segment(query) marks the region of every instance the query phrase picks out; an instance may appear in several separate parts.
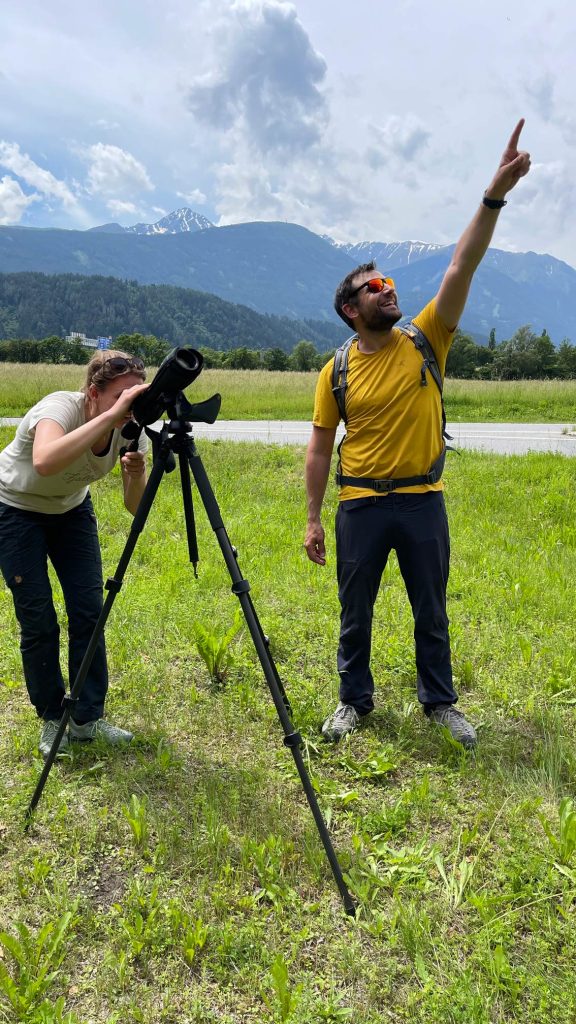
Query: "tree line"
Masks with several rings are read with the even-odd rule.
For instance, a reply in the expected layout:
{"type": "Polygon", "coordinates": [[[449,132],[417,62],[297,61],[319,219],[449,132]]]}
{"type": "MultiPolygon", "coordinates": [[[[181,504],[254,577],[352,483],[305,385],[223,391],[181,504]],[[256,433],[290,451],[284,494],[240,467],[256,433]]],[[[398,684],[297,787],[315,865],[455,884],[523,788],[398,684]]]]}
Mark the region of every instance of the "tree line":
{"type": "MultiPolygon", "coordinates": [[[[319,369],[332,355],[334,351],[319,353],[313,342],[303,339],[297,342],[290,354],[278,347],[263,349],[253,349],[243,346],[226,350],[219,350],[201,345],[198,350],[203,355],[205,368],[248,369],[261,369],[273,371],[301,371],[306,372],[319,369]]],[[[79,339],[69,341],[53,335],[43,339],[12,339],[0,341],[0,362],[71,364],[86,364],[93,355],[95,350],[82,345],[79,339]]],[[[170,343],[153,335],[119,334],[111,343],[111,347],[141,357],[147,366],[158,366],[174,346],[170,343]]]]}
{"type": "MultiPolygon", "coordinates": [[[[543,379],[576,379],[576,347],[566,339],[556,349],[546,331],[536,335],[529,326],[522,326],[510,339],[498,343],[493,329],[487,346],[480,345],[458,329],[448,356],[446,371],[448,377],[467,379],[500,380],[543,379]]],[[[251,369],[309,372],[319,370],[332,356],[334,351],[320,352],[311,340],[300,339],[289,354],[279,346],[257,349],[246,346],[232,347],[225,350],[199,345],[206,368],[251,369]]],[[[42,339],[11,339],[0,341],[0,361],[28,363],[86,363],[94,352],[82,346],[79,340],[67,341],[55,334],[42,339]]],[[[125,333],[117,336],[113,343],[115,347],[141,357],[147,365],[157,366],[174,346],[169,342],[151,335],[125,333]]]]}
{"type": "Polygon", "coordinates": [[[447,376],[466,379],[502,380],[539,379],[576,379],[576,347],[565,338],[557,349],[545,329],[538,335],[527,324],[518,329],[510,339],[497,343],[494,328],[490,333],[488,346],[477,345],[469,336],[457,330],[447,361],[446,372],[447,376]]]}

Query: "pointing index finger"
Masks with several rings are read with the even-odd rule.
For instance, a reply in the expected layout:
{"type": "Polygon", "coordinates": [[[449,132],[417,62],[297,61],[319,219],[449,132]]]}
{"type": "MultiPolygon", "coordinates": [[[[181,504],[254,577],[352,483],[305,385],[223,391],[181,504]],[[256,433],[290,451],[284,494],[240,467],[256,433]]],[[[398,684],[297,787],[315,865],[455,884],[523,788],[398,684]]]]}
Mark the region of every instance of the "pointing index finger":
{"type": "Polygon", "coordinates": [[[522,130],[525,123],[525,119],[521,118],[515,128],[511,135],[507,148],[517,150],[520,136],[522,130]]]}

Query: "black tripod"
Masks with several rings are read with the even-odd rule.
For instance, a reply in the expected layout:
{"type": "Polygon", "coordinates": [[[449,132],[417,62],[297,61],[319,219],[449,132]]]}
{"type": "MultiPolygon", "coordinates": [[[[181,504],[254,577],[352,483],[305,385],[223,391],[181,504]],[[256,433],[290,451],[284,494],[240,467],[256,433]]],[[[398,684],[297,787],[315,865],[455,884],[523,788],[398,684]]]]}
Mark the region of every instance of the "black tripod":
{"type": "MultiPolygon", "coordinates": [[[[202,403],[191,405],[181,391],[167,407],[170,420],[164,423],[160,435],[152,431],[147,431],[153,442],[153,466],[114,576],[105,583],[108,593],[73,686],[63,701],[63,715],[35,791],[26,812],[27,826],[38,803],[72,712],[79,696],[113,603],[118,592],[139,536],[145,524],[163,475],[175,468],[175,454],[179,462],[189,555],[196,573],[198,555],[190,475],[191,471],[211,526],[215,533],[232,581],[232,591],[238,598],[284,733],[284,744],[290,749],[303,787],[347,914],[355,916],[355,904],[347,887],[302,756],[300,735],[293,727],[290,705],[249,594],[250,585],[240,572],[235,548],[231,544],[222,520],[220,510],[203,465],[197,452],[192,434],[192,422],[214,423],[220,408],[220,396],[216,395],[202,403]]],[[[137,447],[137,436],[132,443],[132,451],[137,447]]]]}

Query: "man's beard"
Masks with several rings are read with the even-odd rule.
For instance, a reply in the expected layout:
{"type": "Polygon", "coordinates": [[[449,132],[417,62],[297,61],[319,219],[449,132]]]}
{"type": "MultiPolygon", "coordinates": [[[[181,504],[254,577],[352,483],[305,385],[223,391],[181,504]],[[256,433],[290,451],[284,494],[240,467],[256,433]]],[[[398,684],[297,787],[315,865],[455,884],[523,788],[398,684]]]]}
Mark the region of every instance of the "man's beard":
{"type": "Polygon", "coordinates": [[[379,306],[368,315],[364,314],[363,318],[364,324],[369,330],[376,331],[384,331],[389,330],[402,318],[402,314],[397,305],[379,306]]]}

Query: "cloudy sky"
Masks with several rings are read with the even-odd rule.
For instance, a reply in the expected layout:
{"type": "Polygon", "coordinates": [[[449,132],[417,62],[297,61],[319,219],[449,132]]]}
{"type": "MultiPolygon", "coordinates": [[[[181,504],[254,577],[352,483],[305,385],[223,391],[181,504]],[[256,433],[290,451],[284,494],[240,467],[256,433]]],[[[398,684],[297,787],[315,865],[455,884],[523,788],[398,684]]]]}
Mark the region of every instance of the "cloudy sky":
{"type": "Polygon", "coordinates": [[[532,172],[515,190],[501,216],[494,244],[502,248],[547,252],[576,266],[576,8],[571,0],[537,4],[521,0],[483,0],[467,9],[461,0],[397,0],[393,5],[335,0],[163,0],[105,0],[81,6],[76,0],[27,0],[22,4],[0,0],[2,15],[0,46],[0,224],[85,228],[112,220],[125,224],[155,220],[181,206],[190,206],[218,225],[253,220],[288,220],[342,240],[453,242],[472,215],[518,118],[527,118],[521,144],[532,153],[532,172]]]}

